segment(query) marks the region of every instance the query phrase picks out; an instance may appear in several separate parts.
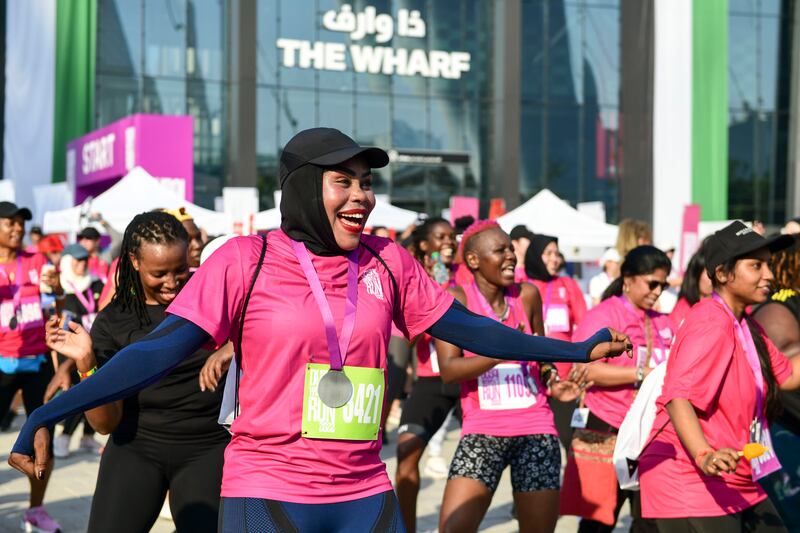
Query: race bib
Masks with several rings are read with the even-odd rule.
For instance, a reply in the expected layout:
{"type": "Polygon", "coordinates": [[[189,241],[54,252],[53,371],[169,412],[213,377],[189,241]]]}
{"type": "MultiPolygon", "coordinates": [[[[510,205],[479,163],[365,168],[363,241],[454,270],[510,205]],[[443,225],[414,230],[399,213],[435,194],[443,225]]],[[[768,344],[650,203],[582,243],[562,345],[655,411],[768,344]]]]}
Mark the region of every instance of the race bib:
{"type": "Polygon", "coordinates": [[[9,332],[15,330],[22,330],[37,327],[43,327],[44,322],[40,298],[37,296],[30,296],[21,298],[19,309],[15,309],[13,301],[7,300],[0,304],[0,331],[5,332],[9,332]]]}
{"type": "Polygon", "coordinates": [[[569,311],[567,306],[563,304],[550,304],[547,308],[545,328],[548,333],[559,332],[570,332],[569,311]]]}
{"type": "Polygon", "coordinates": [[[497,365],[478,377],[478,391],[480,408],[486,410],[522,409],[530,407],[536,404],[536,395],[538,391],[535,384],[528,380],[520,364],[510,363],[497,365]]]}
{"type": "Polygon", "coordinates": [[[438,360],[438,355],[435,346],[435,342],[431,341],[429,346],[430,360],[431,367],[433,372],[438,375],[440,374],[440,370],[438,360]]]}
{"type": "Polygon", "coordinates": [[[343,407],[333,408],[325,405],[319,397],[318,388],[320,380],[331,368],[328,364],[310,363],[306,365],[301,433],[304,438],[368,441],[378,439],[385,387],[384,369],[348,366],[343,367],[344,373],[353,385],[353,396],[343,407]]]}
{"type": "Polygon", "coordinates": [[[585,429],[588,423],[589,413],[589,408],[584,407],[582,408],[579,407],[574,410],[571,420],[571,427],[578,429],[585,429]]]}
{"type": "Polygon", "coordinates": [[[757,442],[764,446],[767,450],[764,454],[751,460],[752,480],[756,481],[782,468],[782,466],[775,454],[769,429],[770,428],[762,426],[761,421],[757,418],[752,421],[750,431],[750,442],[757,442]]]}

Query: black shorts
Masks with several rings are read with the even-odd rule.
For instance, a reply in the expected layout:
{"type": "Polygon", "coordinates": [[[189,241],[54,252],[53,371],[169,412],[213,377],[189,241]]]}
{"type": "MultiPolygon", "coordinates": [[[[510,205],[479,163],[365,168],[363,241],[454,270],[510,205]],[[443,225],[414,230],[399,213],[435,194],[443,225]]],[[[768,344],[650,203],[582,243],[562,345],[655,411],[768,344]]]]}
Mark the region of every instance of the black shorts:
{"type": "Polygon", "coordinates": [[[411,393],[404,405],[398,430],[398,434],[410,433],[418,437],[427,443],[443,424],[448,414],[452,409],[456,407],[456,415],[460,420],[460,383],[446,384],[438,377],[419,377],[414,383],[411,393]]]}
{"type": "Polygon", "coordinates": [[[545,490],[557,490],[561,487],[559,479],[561,460],[558,438],[554,435],[542,434],[510,437],[498,437],[480,434],[468,434],[461,438],[451,464],[448,479],[464,477],[480,481],[494,494],[506,466],[510,466],[512,489],[515,493],[545,490]]]}

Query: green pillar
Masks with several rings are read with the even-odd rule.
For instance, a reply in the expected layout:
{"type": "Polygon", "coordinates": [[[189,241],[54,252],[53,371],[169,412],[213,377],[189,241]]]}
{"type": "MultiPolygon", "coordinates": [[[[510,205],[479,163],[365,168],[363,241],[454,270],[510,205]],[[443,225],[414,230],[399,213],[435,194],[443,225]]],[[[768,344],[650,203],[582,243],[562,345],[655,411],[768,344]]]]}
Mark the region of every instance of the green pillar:
{"type": "Polygon", "coordinates": [[[692,133],[692,192],[693,202],[701,205],[702,220],[722,220],[728,218],[728,0],[694,0],[693,4],[692,133]]]}
{"type": "Polygon", "coordinates": [[[95,58],[96,58],[97,7],[96,0],[58,0],[56,4],[55,97],[53,143],[52,174],[54,182],[65,181],[65,160],[66,146],[69,141],[94,129],[95,58]]]}

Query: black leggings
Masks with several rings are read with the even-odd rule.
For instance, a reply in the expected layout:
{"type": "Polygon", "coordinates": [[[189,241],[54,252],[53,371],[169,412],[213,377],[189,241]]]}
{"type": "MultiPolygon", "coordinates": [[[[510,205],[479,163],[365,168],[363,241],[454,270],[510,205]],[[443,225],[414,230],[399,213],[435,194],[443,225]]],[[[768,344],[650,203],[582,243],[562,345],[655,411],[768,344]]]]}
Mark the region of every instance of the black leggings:
{"type": "Polygon", "coordinates": [[[17,391],[21,390],[25,410],[28,415],[34,410],[43,405],[45,392],[48,385],[53,376],[53,368],[49,361],[42,362],[39,372],[10,374],[0,372],[0,417],[4,416],[9,410],[17,391]]]}
{"type": "Polygon", "coordinates": [[[157,519],[166,495],[169,490],[170,506],[176,529],[179,533],[216,532],[224,450],[228,441],[199,444],[188,442],[166,444],[142,443],[140,439],[131,444],[117,445],[110,439],[102,457],[88,527],[88,532],[105,533],[111,531],[118,533],[149,531],[157,519]]]}
{"type": "Polygon", "coordinates": [[[659,519],[655,520],[659,533],[786,533],[787,531],[777,511],[769,499],[766,499],[754,506],[735,514],[715,517],[704,517],[659,519]]]}

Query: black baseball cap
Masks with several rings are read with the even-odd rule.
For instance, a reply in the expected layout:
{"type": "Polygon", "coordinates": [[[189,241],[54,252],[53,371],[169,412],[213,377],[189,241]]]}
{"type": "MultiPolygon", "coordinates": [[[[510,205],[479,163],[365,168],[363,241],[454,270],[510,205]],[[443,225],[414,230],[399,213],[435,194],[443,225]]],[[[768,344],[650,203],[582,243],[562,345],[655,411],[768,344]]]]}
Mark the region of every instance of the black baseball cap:
{"type": "Polygon", "coordinates": [[[762,248],[766,248],[773,253],[794,245],[794,238],[790,235],[777,235],[766,239],[741,221],[735,221],[724,228],[716,232],[704,242],[704,256],[706,264],[706,270],[709,276],[713,281],[715,271],[717,267],[732,259],[738,258],[762,248]]]}
{"type": "Polygon", "coordinates": [[[84,239],[97,240],[101,238],[99,231],[95,228],[90,226],[82,229],[77,235],[77,240],[84,239]]]}
{"type": "Polygon", "coordinates": [[[356,156],[361,156],[365,158],[370,168],[380,168],[386,166],[389,162],[388,154],[382,149],[375,147],[362,147],[352,139],[340,131],[332,128],[312,128],[297,133],[285,146],[281,154],[279,176],[282,187],[290,174],[307,163],[322,167],[336,165],[356,156]]]}
{"type": "Polygon", "coordinates": [[[31,211],[27,208],[22,207],[22,208],[11,202],[6,201],[2,201],[0,204],[0,218],[13,218],[17,216],[22,216],[24,220],[28,220],[28,221],[32,219],[32,215],[31,211]]]}
{"type": "Polygon", "coordinates": [[[511,240],[517,240],[523,238],[527,238],[528,240],[532,240],[534,234],[524,225],[518,225],[513,228],[509,234],[511,240]]]}

